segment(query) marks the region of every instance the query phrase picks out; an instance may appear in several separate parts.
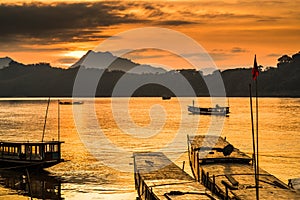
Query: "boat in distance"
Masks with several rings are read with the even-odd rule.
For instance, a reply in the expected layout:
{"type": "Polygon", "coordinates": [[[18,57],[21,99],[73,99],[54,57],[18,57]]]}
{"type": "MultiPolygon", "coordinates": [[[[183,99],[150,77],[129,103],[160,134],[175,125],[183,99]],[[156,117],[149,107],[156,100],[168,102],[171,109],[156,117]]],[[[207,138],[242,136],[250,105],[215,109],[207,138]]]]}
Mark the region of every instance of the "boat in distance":
{"type": "Polygon", "coordinates": [[[80,105],[84,103],[83,101],[59,101],[59,104],[62,105],[80,105]]]}
{"type": "Polygon", "coordinates": [[[61,147],[62,141],[54,141],[32,142],[24,142],[4,141],[0,141],[0,158],[1,168],[7,168],[5,169],[14,168],[47,168],[57,164],[64,161],[61,157],[61,147]]]}
{"type": "Polygon", "coordinates": [[[219,106],[218,104],[214,107],[208,107],[206,108],[202,107],[198,107],[194,106],[194,100],[192,106],[189,105],[188,107],[188,111],[193,114],[208,115],[216,115],[225,116],[229,116],[230,111],[229,110],[229,106],[219,106]]]}
{"type": "Polygon", "coordinates": [[[171,98],[171,96],[167,95],[163,95],[162,98],[162,100],[170,100],[171,98]]]}

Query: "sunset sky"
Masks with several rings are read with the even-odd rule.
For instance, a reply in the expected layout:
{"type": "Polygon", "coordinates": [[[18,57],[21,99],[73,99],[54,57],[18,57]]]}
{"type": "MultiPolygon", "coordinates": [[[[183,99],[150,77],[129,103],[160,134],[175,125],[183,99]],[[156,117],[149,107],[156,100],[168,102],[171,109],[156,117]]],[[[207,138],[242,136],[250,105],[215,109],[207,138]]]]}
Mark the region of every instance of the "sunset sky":
{"type": "MultiPolygon", "coordinates": [[[[250,67],[253,63],[254,54],[257,54],[258,64],[265,66],[276,66],[278,57],[284,54],[292,55],[300,51],[300,0],[263,0],[259,1],[245,0],[227,0],[221,1],[217,0],[169,1],[88,1],[20,1],[0,0],[0,57],[8,56],[17,61],[27,64],[41,62],[48,62],[57,67],[67,67],[74,63],[87,51],[94,48],[104,40],[116,34],[136,28],[149,27],[160,27],[167,28],[181,32],[192,38],[205,48],[212,57],[218,68],[222,69],[241,67],[250,67]]],[[[185,67],[184,64],[172,63],[172,55],[165,52],[149,50],[133,52],[126,56],[138,63],[159,63],[163,60],[169,60],[169,65],[175,68],[185,67]]]]}

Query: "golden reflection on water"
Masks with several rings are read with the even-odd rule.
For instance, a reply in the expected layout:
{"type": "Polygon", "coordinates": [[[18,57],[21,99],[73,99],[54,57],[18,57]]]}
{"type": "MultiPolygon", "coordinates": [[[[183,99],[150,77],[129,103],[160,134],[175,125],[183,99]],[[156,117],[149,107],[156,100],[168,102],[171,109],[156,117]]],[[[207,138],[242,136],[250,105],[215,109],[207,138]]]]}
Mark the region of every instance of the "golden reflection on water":
{"type": "MultiPolygon", "coordinates": [[[[180,157],[175,161],[180,167],[185,160],[187,164],[186,139],[186,134],[221,134],[236,147],[249,154],[252,150],[251,129],[249,98],[230,98],[230,117],[190,115],[187,110],[187,105],[191,105],[193,98],[172,99],[164,101],[159,98],[100,98],[96,99],[85,99],[83,105],[74,105],[81,116],[78,121],[74,122],[74,106],[60,106],[60,124],[61,140],[65,141],[62,147],[63,158],[69,161],[47,169],[55,174],[62,176],[65,180],[62,193],[65,198],[71,199],[77,197],[98,197],[105,198],[114,194],[116,200],[122,194],[124,198],[135,197],[133,174],[128,172],[122,172],[106,165],[105,162],[121,162],[133,171],[132,160],[120,157],[110,160],[109,152],[102,152],[105,145],[99,146],[99,155],[106,159],[104,163],[94,157],[82,142],[82,130],[94,137],[100,130],[108,141],[127,152],[142,151],[152,151],[159,150],[173,142],[178,134],[182,134],[182,141],[175,141],[177,149],[173,148],[169,151],[176,151],[180,157]],[[90,104],[96,109],[97,125],[91,121],[90,104]],[[215,123],[219,123],[218,128],[215,123]]],[[[273,174],[285,182],[290,178],[300,177],[300,136],[299,132],[300,116],[300,100],[296,98],[259,98],[259,141],[260,167],[273,174]]],[[[41,101],[0,101],[0,140],[41,140],[46,106],[46,100],[41,101]]],[[[45,135],[45,140],[51,140],[57,137],[57,101],[52,101],[49,110],[45,135]]],[[[201,106],[211,106],[211,98],[196,98],[196,103],[201,106]]],[[[189,172],[189,167],[186,163],[185,169],[189,172]]]]}
{"type": "Polygon", "coordinates": [[[141,149],[141,147],[153,147],[156,149],[160,149],[169,143],[175,137],[180,125],[181,108],[177,99],[169,101],[162,101],[156,98],[151,98],[146,101],[142,98],[133,98],[129,99],[125,98],[113,103],[110,99],[105,99],[101,105],[101,109],[96,109],[97,116],[99,124],[106,138],[113,142],[116,146],[121,147],[127,150],[137,149],[141,149]],[[111,105],[112,103],[117,105],[112,110],[111,105]],[[155,147],[153,144],[153,141],[160,141],[159,143],[155,143],[155,147]],[[123,107],[127,105],[128,109],[123,107]],[[147,132],[147,136],[145,137],[146,132],[147,132]]]}

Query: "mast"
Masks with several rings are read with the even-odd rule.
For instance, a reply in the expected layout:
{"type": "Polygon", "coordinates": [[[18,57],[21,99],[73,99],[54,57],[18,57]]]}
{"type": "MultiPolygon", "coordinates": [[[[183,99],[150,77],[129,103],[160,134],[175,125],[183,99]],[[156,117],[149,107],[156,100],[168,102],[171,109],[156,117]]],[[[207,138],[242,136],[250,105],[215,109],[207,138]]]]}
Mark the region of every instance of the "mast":
{"type": "Polygon", "coordinates": [[[46,112],[44,122],[43,132],[42,136],[42,140],[41,140],[43,143],[44,139],[45,132],[46,126],[46,124],[48,112],[50,102],[50,98],[49,96],[48,100],[46,112]]]}

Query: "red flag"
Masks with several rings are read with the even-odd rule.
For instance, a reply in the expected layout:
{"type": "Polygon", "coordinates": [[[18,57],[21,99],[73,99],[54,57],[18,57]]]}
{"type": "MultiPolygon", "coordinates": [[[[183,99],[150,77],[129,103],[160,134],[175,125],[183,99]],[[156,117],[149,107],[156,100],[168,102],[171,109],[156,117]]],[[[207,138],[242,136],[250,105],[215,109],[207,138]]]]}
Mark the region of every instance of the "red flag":
{"type": "Polygon", "coordinates": [[[256,54],[254,60],[254,65],[252,71],[252,76],[253,80],[256,80],[257,76],[258,78],[259,72],[256,59],[256,54]]]}

